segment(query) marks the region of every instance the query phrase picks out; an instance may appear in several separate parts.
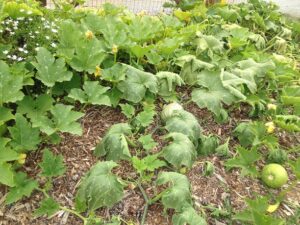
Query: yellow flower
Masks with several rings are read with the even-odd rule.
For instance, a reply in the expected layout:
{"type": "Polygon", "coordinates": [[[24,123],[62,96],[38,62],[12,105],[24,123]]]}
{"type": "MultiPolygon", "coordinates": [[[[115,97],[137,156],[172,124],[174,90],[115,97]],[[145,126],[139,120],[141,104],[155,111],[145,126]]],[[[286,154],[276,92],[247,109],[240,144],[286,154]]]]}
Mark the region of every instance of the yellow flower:
{"type": "Polygon", "coordinates": [[[89,40],[91,40],[94,36],[93,32],[88,30],[87,32],[86,30],[85,37],[89,40]]]}
{"type": "Polygon", "coordinates": [[[147,14],[148,13],[144,10],[141,10],[138,14],[137,12],[137,16],[143,16],[147,14]]]}
{"type": "Polygon", "coordinates": [[[227,0],[221,0],[220,4],[223,5],[227,4],[227,0]]]}
{"type": "Polygon", "coordinates": [[[20,154],[18,159],[18,163],[20,164],[24,164],[26,160],[27,155],[25,154],[20,154]]]}
{"type": "Polygon", "coordinates": [[[268,122],[266,123],[265,124],[265,125],[267,129],[267,133],[273,133],[275,129],[275,124],[272,122],[268,122]]]}
{"type": "Polygon", "coordinates": [[[271,104],[267,104],[267,106],[268,110],[272,110],[276,111],[277,107],[277,105],[270,103],[271,104]]]}
{"type": "Polygon", "coordinates": [[[272,205],[268,205],[267,212],[271,213],[275,212],[278,208],[280,204],[280,202],[276,202],[276,203],[272,205]]]}
{"type": "Polygon", "coordinates": [[[118,52],[118,46],[114,44],[113,43],[112,49],[112,53],[115,54],[118,52]]]}
{"type": "Polygon", "coordinates": [[[95,78],[96,77],[100,77],[101,76],[101,72],[103,70],[98,66],[97,65],[94,73],[95,78]]]}

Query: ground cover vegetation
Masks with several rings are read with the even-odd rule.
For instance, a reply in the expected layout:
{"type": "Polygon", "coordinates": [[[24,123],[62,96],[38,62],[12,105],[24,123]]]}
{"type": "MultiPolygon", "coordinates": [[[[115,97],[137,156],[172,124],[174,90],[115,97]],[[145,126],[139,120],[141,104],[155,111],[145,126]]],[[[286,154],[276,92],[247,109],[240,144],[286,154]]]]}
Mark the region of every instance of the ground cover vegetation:
{"type": "MultiPolygon", "coordinates": [[[[296,225],[300,219],[299,201],[300,160],[299,155],[300,108],[299,67],[300,22],[281,16],[274,4],[256,0],[237,5],[218,4],[207,6],[204,2],[186,0],[174,5],[170,14],[149,15],[145,12],[134,14],[122,8],[107,4],[100,9],[74,8],[79,2],[55,1],[55,9],[46,9],[35,1],[0,1],[0,183],[3,193],[2,198],[7,209],[20,202],[29,201],[38,193],[43,196],[32,215],[32,220],[41,221],[60,212],[67,212],[75,218],[72,224],[94,225],[99,224],[172,224],[177,225],[232,224],[278,225],[285,224],[296,225]],[[98,138],[88,152],[92,163],[76,185],[74,197],[69,205],[64,205],[55,195],[56,181],[71,169],[67,159],[60,151],[54,151],[67,138],[90,138],[83,123],[92,111],[103,110],[121,115],[122,119],[113,121],[98,138]],[[259,192],[240,197],[240,206],[236,208],[227,194],[231,191],[228,183],[235,173],[244,182],[244,190],[250,182],[258,186],[259,192]],[[129,218],[108,210],[125,200],[126,194],[133,191],[143,199],[139,214],[129,218]],[[214,178],[226,191],[218,199],[218,203],[200,201],[206,193],[195,193],[195,188],[214,178]],[[162,211],[164,222],[155,222],[155,215],[151,214],[155,207],[162,211]],[[120,172],[129,168],[131,173],[120,172]],[[291,192],[297,193],[288,198],[291,192]]],[[[81,158],[76,158],[77,163],[81,165],[81,158]]],[[[100,122],[92,119],[92,125],[100,122]]]]}

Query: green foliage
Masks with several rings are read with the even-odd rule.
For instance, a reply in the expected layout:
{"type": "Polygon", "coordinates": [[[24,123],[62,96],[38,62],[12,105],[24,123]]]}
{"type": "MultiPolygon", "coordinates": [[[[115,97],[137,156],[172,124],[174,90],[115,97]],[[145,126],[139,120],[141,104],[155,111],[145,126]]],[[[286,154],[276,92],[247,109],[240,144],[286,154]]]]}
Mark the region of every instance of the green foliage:
{"type": "Polygon", "coordinates": [[[131,105],[127,103],[125,104],[119,104],[121,108],[122,112],[128,119],[132,118],[135,114],[135,110],[134,106],[131,105]]]}
{"type": "Polygon", "coordinates": [[[200,155],[202,155],[207,156],[212,154],[216,152],[219,145],[219,141],[217,137],[215,136],[209,136],[201,135],[199,141],[198,151],[200,155]]]}
{"type": "Polygon", "coordinates": [[[188,180],[186,176],[175,172],[164,172],[160,173],[156,181],[158,185],[161,185],[168,184],[168,188],[163,193],[162,198],[162,202],[164,206],[165,210],[170,208],[180,212],[185,206],[189,206],[192,202],[192,198],[190,190],[190,185],[188,180]]]}
{"type": "Polygon", "coordinates": [[[172,223],[175,225],[183,225],[187,224],[192,225],[205,225],[207,224],[204,218],[203,218],[199,215],[197,213],[192,207],[187,207],[181,212],[173,215],[172,219],[172,223]]]}
{"type": "Polygon", "coordinates": [[[20,172],[15,175],[15,186],[10,189],[7,195],[5,200],[6,204],[11,204],[23,198],[24,196],[29,197],[33,191],[34,189],[38,188],[38,182],[32,179],[28,179],[25,173],[21,172],[20,172]]]}
{"type": "Polygon", "coordinates": [[[172,132],[174,133],[170,133],[163,138],[166,140],[170,139],[172,140],[170,144],[162,149],[162,156],[171,164],[177,168],[184,166],[191,168],[193,164],[196,159],[196,155],[197,153],[195,147],[188,137],[181,133],[172,132]]]}
{"type": "Polygon", "coordinates": [[[235,220],[238,220],[244,222],[250,223],[256,225],[267,225],[271,224],[278,225],[284,225],[285,223],[284,219],[275,218],[267,214],[266,213],[268,206],[268,198],[264,197],[259,197],[255,199],[254,200],[248,199],[246,201],[248,208],[241,212],[237,213],[234,217],[235,220]]]}
{"type": "Polygon", "coordinates": [[[94,211],[99,208],[104,207],[112,207],[116,203],[122,199],[123,195],[123,184],[118,177],[111,173],[112,169],[118,165],[114,162],[110,161],[104,162],[99,162],[94,166],[90,170],[81,181],[78,191],[76,195],[76,209],[80,212],[86,211],[87,209],[90,211],[94,211]]]}
{"type": "Polygon", "coordinates": [[[19,76],[15,76],[10,73],[10,69],[8,65],[4,62],[0,60],[0,84],[1,82],[0,91],[0,106],[4,105],[2,104],[4,103],[15,102],[22,99],[24,95],[21,91],[21,90],[23,86],[23,78],[19,76]]]}
{"type": "Polygon", "coordinates": [[[54,59],[56,58],[45,48],[42,47],[38,49],[38,50],[36,58],[37,62],[33,62],[33,64],[36,68],[38,72],[37,75],[37,79],[38,79],[44,84],[49,87],[53,87],[56,82],[70,81],[73,75],[72,72],[68,71],[66,67],[65,66],[65,62],[63,58],[54,59]]]}
{"type": "Polygon", "coordinates": [[[95,151],[95,155],[99,157],[100,156],[106,156],[106,159],[109,160],[117,161],[121,159],[126,159],[128,160],[131,156],[130,152],[129,151],[128,144],[126,139],[126,135],[130,135],[131,133],[131,128],[129,124],[125,123],[120,123],[112,126],[101,141],[96,147],[95,151]]]}
{"type": "Polygon", "coordinates": [[[166,120],[166,124],[165,128],[166,128],[168,132],[176,132],[181,133],[189,137],[190,139],[195,145],[196,146],[201,133],[201,128],[197,120],[194,115],[186,111],[177,111],[177,112],[166,120]]]}
{"type": "Polygon", "coordinates": [[[11,187],[14,187],[15,185],[14,177],[15,175],[14,171],[11,165],[11,164],[4,162],[0,162],[0,175],[1,173],[0,179],[0,183],[11,187]]]}
{"type": "Polygon", "coordinates": [[[156,147],[158,143],[154,141],[150,134],[146,135],[143,135],[139,137],[138,141],[142,144],[143,148],[147,151],[149,151],[156,147]]]}
{"type": "Polygon", "coordinates": [[[93,40],[86,40],[77,44],[75,48],[75,53],[70,63],[71,67],[75,70],[80,72],[85,71],[89,73],[94,73],[96,69],[96,66],[99,66],[105,58],[106,54],[103,50],[103,48],[101,42],[95,38],[91,39],[93,40]]]}
{"type": "MultiPolygon", "coordinates": [[[[141,159],[139,159],[135,156],[132,157],[132,164],[133,166],[144,180],[148,180],[148,178],[146,174],[144,173],[149,172],[153,172],[157,169],[162,168],[160,167],[166,166],[166,163],[164,161],[160,160],[157,157],[159,156],[156,154],[154,155],[149,155],[141,159]]],[[[152,176],[148,177],[151,178],[151,177],[152,176]]]]}
{"type": "Polygon", "coordinates": [[[97,81],[86,81],[83,85],[83,90],[79,89],[72,89],[69,94],[68,97],[73,98],[71,99],[77,100],[81,103],[91,104],[96,105],[105,105],[109,106],[111,105],[109,97],[106,94],[107,90],[111,89],[108,87],[101,86],[97,81]]]}
{"type": "Polygon", "coordinates": [[[15,118],[16,123],[15,126],[11,127],[8,128],[12,138],[12,140],[11,144],[17,151],[22,152],[36,150],[38,145],[41,142],[39,129],[35,128],[32,128],[31,124],[29,123],[25,117],[20,114],[15,114],[16,120],[15,118]]]}
{"type": "Polygon", "coordinates": [[[52,198],[44,198],[40,203],[40,204],[39,208],[35,210],[34,215],[35,217],[39,217],[45,215],[47,215],[49,217],[56,213],[58,210],[59,212],[59,204],[52,198]]]}
{"type": "Polygon", "coordinates": [[[43,158],[41,163],[39,163],[39,167],[40,166],[42,170],[41,175],[47,177],[51,178],[53,177],[60,176],[64,173],[66,169],[63,160],[63,156],[61,155],[57,155],[59,156],[54,155],[49,149],[45,149],[43,152],[43,158]]]}
{"type": "Polygon", "coordinates": [[[157,75],[159,85],[158,90],[158,94],[164,97],[169,97],[173,95],[174,95],[175,90],[176,86],[180,86],[184,84],[184,82],[178,74],[170,72],[164,71],[162,71],[156,74],[156,77],[157,75]]]}
{"type": "Polygon", "coordinates": [[[131,66],[127,65],[126,68],[126,78],[125,80],[118,83],[118,88],[123,94],[123,98],[134,103],[137,103],[141,101],[145,96],[147,90],[155,94],[158,90],[157,85],[157,81],[156,77],[152,74],[147,72],[142,71],[131,66]]]}
{"type": "Polygon", "coordinates": [[[194,89],[192,93],[192,100],[201,108],[206,108],[214,113],[218,117],[220,117],[223,111],[222,105],[224,104],[229,105],[236,101],[240,99],[240,98],[234,95],[232,91],[228,90],[222,82],[221,76],[223,72],[217,71],[211,71],[205,70],[199,73],[197,77],[197,81],[198,85],[202,86],[204,88],[194,89]]]}
{"type": "Polygon", "coordinates": [[[230,169],[233,168],[237,167],[242,169],[241,171],[241,175],[244,176],[245,175],[258,176],[258,172],[256,168],[255,162],[259,160],[261,157],[256,148],[252,148],[251,150],[248,150],[240,146],[236,148],[238,155],[231,159],[228,159],[225,164],[226,167],[230,169]]]}

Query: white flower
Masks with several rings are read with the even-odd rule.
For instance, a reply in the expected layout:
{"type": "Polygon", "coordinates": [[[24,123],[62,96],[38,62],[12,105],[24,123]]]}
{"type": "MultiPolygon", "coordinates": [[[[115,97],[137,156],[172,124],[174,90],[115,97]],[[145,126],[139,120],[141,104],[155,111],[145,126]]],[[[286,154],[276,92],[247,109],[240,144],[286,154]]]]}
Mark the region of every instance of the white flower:
{"type": "Polygon", "coordinates": [[[55,29],[52,29],[50,30],[54,33],[55,33],[59,32],[55,29]]]}
{"type": "Polygon", "coordinates": [[[16,32],[11,32],[11,35],[14,35],[15,33],[16,32]]]}
{"type": "Polygon", "coordinates": [[[4,50],[3,53],[4,54],[6,55],[10,52],[8,50],[4,50]]]}
{"type": "Polygon", "coordinates": [[[34,19],[30,18],[27,20],[31,21],[34,19]]]}
{"type": "Polygon", "coordinates": [[[28,15],[32,14],[32,11],[28,11],[27,13],[28,15]]]}
{"type": "Polygon", "coordinates": [[[24,50],[24,53],[27,54],[28,54],[28,50],[24,50]]]}
{"type": "Polygon", "coordinates": [[[43,17],[40,19],[43,21],[45,21],[45,18],[43,17]]]}
{"type": "Polygon", "coordinates": [[[0,30],[0,33],[3,33],[3,30],[0,30]]]}
{"type": "Polygon", "coordinates": [[[51,45],[54,49],[55,48],[58,46],[54,43],[51,43],[51,45]]]}
{"type": "Polygon", "coordinates": [[[35,51],[38,51],[39,49],[39,47],[37,47],[36,46],[35,51]]]}
{"type": "Polygon", "coordinates": [[[24,20],[24,17],[18,17],[17,20],[24,20]]]}
{"type": "Polygon", "coordinates": [[[50,38],[49,36],[45,36],[45,37],[48,41],[50,38]]]}
{"type": "Polygon", "coordinates": [[[16,60],[17,58],[16,54],[15,56],[14,54],[12,57],[13,60],[16,60]]]}
{"type": "Polygon", "coordinates": [[[24,9],[20,9],[20,12],[24,12],[25,10],[24,9]]]}
{"type": "Polygon", "coordinates": [[[36,35],[37,34],[41,33],[39,31],[35,31],[36,35]]]}
{"type": "Polygon", "coordinates": [[[36,46],[39,46],[39,43],[36,43],[36,46]]]}
{"type": "Polygon", "coordinates": [[[9,55],[7,55],[7,58],[11,58],[11,56],[9,55]]]}
{"type": "Polygon", "coordinates": [[[48,29],[51,27],[48,25],[43,26],[48,29]]]}
{"type": "Polygon", "coordinates": [[[35,36],[34,35],[30,35],[30,38],[35,38],[35,36]]]}
{"type": "Polygon", "coordinates": [[[23,59],[24,58],[20,57],[16,60],[18,61],[22,61],[23,59]]]}
{"type": "Polygon", "coordinates": [[[25,50],[22,48],[18,48],[19,51],[22,52],[25,50]]]}

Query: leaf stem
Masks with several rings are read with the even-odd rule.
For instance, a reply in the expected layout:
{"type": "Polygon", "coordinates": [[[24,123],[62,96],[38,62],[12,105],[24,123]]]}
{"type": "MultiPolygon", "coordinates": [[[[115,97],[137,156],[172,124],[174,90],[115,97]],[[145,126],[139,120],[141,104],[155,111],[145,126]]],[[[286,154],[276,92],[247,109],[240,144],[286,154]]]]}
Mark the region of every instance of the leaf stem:
{"type": "Polygon", "coordinates": [[[61,206],[59,208],[62,210],[70,213],[77,216],[79,218],[84,222],[84,225],[87,224],[88,220],[87,222],[88,219],[85,217],[81,215],[77,212],[74,210],[61,206]]]}
{"type": "Polygon", "coordinates": [[[146,218],[149,205],[151,204],[147,195],[141,184],[140,180],[138,180],[137,184],[144,198],[146,204],[144,208],[144,211],[142,216],[141,225],[144,225],[145,223],[146,218]]]}

